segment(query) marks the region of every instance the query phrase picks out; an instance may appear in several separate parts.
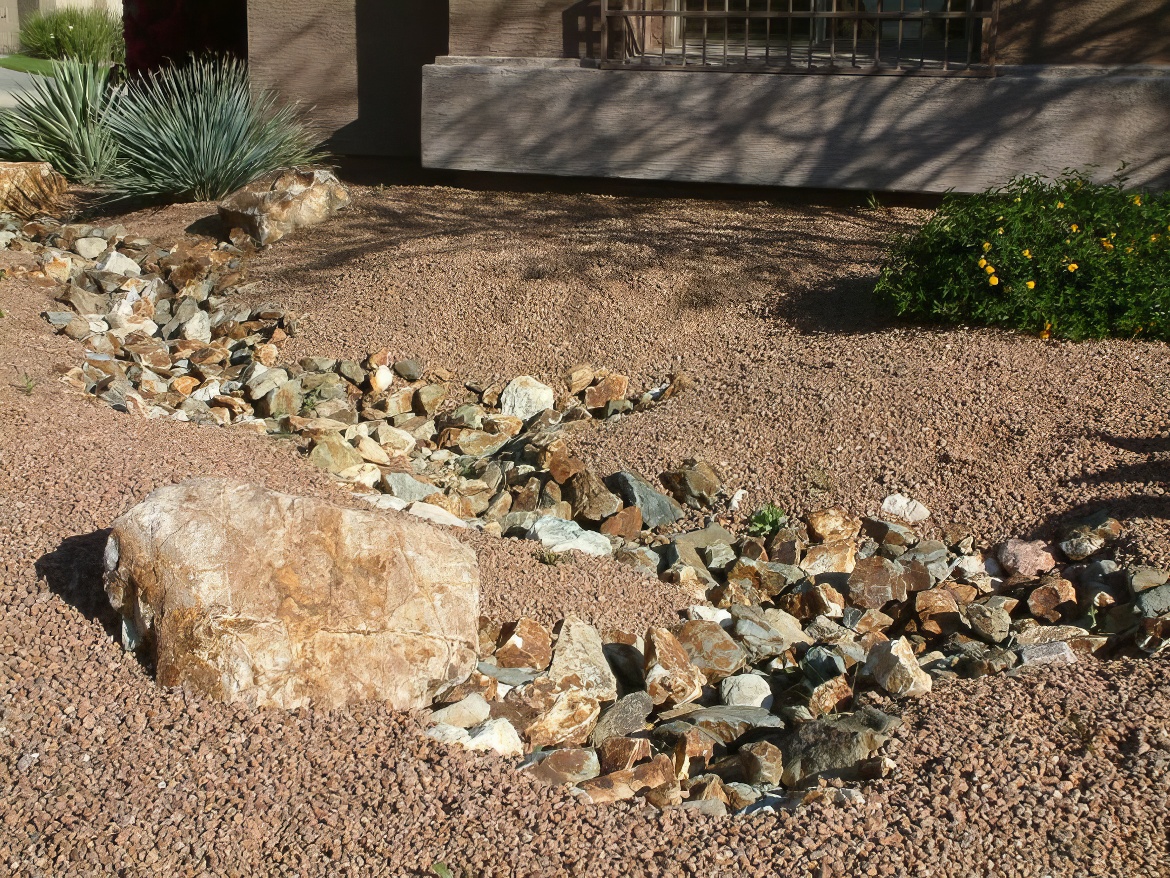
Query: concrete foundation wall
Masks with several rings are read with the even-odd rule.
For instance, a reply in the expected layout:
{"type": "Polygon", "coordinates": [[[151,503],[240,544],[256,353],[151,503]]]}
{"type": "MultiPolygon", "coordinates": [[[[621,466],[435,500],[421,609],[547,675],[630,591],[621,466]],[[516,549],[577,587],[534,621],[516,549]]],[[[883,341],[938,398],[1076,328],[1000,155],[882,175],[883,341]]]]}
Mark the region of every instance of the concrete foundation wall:
{"type": "Polygon", "coordinates": [[[1170,70],[1018,69],[994,79],[879,76],[806,76],[597,70],[554,62],[548,66],[489,59],[447,58],[423,71],[423,164],[431,168],[743,184],[922,192],[977,191],[1024,172],[1059,173],[1064,167],[1098,165],[1106,177],[1124,161],[1134,182],[1170,189],[1170,70]]]}

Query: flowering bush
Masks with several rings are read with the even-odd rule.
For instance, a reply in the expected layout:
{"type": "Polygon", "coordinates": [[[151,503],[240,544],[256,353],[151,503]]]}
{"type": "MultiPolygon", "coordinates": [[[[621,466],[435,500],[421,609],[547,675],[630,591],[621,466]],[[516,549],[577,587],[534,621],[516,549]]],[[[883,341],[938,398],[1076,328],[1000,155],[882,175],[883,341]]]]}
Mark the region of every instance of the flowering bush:
{"type": "Polygon", "coordinates": [[[66,7],[59,10],[33,13],[21,26],[19,38],[24,51],[31,56],[59,60],[69,59],[87,63],[124,63],[126,50],[121,17],[104,10],[66,7]]]}
{"type": "Polygon", "coordinates": [[[1120,176],[1110,185],[1095,184],[1081,172],[1067,171],[1056,179],[1022,175],[1002,187],[975,196],[948,194],[933,218],[915,233],[897,242],[883,268],[876,290],[899,315],[926,322],[982,324],[1022,330],[1047,338],[1148,337],[1170,341],[1170,195],[1127,191],[1120,176]]]}

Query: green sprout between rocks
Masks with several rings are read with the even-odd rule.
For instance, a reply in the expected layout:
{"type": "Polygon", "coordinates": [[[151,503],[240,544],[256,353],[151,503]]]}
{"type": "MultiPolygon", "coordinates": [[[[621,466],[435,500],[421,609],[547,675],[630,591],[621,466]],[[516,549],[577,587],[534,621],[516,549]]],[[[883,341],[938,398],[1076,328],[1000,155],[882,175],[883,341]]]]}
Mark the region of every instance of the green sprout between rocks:
{"type": "Polygon", "coordinates": [[[34,390],[36,383],[32,377],[26,372],[22,376],[22,381],[20,387],[21,391],[27,396],[31,396],[34,390]]]}
{"type": "Polygon", "coordinates": [[[431,865],[430,870],[439,878],[454,878],[454,874],[450,868],[444,863],[440,862],[431,865]]]}
{"type": "Polygon", "coordinates": [[[567,561],[568,559],[567,555],[562,553],[558,553],[551,550],[542,549],[536,551],[533,556],[542,564],[549,566],[556,566],[567,561]]]}
{"type": "Polygon", "coordinates": [[[755,511],[750,518],[748,530],[751,535],[765,537],[770,537],[787,524],[788,516],[781,508],[771,503],[767,503],[755,511]]]}

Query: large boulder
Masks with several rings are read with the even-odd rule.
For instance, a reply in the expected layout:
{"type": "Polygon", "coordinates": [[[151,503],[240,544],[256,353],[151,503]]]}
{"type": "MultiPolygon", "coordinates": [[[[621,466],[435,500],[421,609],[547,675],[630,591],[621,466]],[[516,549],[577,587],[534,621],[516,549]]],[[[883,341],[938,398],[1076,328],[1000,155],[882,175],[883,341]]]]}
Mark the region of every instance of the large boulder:
{"type": "Polygon", "coordinates": [[[158,489],[114,523],[106,550],[106,592],[121,616],[127,647],[148,649],[155,658],[159,683],[170,686],[186,683],[217,699],[293,709],[311,702],[329,708],[360,700],[383,700],[395,709],[417,709],[468,678],[476,663],[479,575],[474,553],[451,536],[423,522],[374,511],[348,509],[323,501],[278,493],[259,486],[216,479],[200,479],[158,489]]]}
{"type": "Polygon", "coordinates": [[[0,212],[12,213],[22,217],[29,217],[55,211],[66,193],[67,185],[65,178],[55,171],[50,163],[42,162],[0,162],[0,212]]]}
{"type": "Polygon", "coordinates": [[[274,243],[297,229],[321,223],[338,210],[348,206],[350,202],[348,191],[330,171],[312,170],[283,172],[274,178],[270,176],[247,186],[228,196],[217,208],[221,219],[228,228],[241,228],[262,245],[274,243]]]}

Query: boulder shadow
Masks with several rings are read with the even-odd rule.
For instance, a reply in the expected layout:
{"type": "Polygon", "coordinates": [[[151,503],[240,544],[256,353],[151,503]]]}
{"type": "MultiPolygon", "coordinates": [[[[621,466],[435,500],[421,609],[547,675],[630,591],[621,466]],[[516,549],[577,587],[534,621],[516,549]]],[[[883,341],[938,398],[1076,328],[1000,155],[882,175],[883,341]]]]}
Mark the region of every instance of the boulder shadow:
{"type": "Polygon", "coordinates": [[[120,639],[120,618],[109,602],[103,586],[104,554],[109,529],[102,529],[88,534],[68,537],[54,550],[38,559],[35,566],[38,578],[45,580],[50,590],[90,620],[98,622],[115,639],[120,639]]]}

